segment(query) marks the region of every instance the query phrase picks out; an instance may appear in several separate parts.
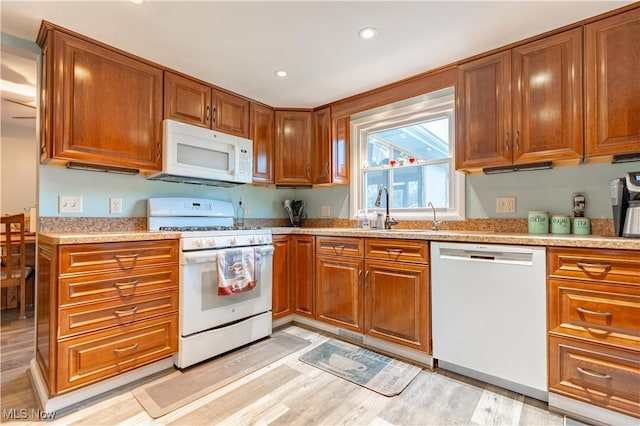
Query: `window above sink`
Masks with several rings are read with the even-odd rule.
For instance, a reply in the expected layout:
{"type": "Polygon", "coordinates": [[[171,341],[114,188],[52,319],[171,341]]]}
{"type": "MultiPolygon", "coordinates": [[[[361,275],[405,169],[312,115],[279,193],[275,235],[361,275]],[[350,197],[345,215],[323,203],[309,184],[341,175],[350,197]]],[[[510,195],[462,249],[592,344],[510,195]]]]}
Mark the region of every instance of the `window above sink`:
{"type": "Polygon", "coordinates": [[[362,209],[385,212],[386,205],[374,206],[379,189],[383,186],[389,190],[390,215],[399,220],[430,220],[431,212],[428,203],[432,202],[438,211],[438,218],[450,220],[465,219],[464,174],[454,171],[455,129],[454,87],[434,92],[358,114],[351,117],[353,141],[352,148],[352,164],[351,211],[355,212],[362,209]]]}

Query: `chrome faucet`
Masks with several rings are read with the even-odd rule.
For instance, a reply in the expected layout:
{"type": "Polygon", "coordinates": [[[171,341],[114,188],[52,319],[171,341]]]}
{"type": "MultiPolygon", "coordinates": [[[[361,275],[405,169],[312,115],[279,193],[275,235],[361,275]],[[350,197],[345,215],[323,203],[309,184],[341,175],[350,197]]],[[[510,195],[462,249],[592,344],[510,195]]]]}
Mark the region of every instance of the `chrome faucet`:
{"type": "Polygon", "coordinates": [[[433,218],[431,230],[436,231],[438,231],[438,226],[443,222],[441,221],[436,220],[436,211],[434,206],[430,201],[428,204],[428,207],[431,207],[433,212],[433,218]]]}
{"type": "Polygon", "coordinates": [[[382,192],[384,189],[386,196],[386,214],[384,222],[384,229],[391,229],[391,225],[396,225],[399,223],[395,219],[391,218],[389,212],[389,194],[388,190],[385,186],[381,185],[379,188],[377,197],[374,203],[376,207],[380,207],[381,201],[382,192]]]}

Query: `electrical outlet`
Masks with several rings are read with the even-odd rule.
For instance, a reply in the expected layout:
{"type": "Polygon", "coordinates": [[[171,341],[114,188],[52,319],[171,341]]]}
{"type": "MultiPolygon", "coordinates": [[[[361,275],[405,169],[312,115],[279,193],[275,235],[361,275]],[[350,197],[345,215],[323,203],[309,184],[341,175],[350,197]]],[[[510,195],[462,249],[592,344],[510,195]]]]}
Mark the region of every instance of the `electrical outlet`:
{"type": "Polygon", "coordinates": [[[120,198],[109,198],[109,210],[110,214],[121,214],[123,209],[122,204],[122,199],[120,198]]]}
{"type": "Polygon", "coordinates": [[[323,205],[322,207],[321,205],[321,217],[329,217],[330,215],[330,206],[323,205]]]}
{"type": "Polygon", "coordinates": [[[59,213],[82,213],[82,196],[67,196],[59,195],[59,207],[58,209],[59,213]]]}
{"type": "Polygon", "coordinates": [[[496,213],[516,213],[516,197],[496,197],[496,213]]]}
{"type": "Polygon", "coordinates": [[[245,216],[248,216],[250,213],[250,209],[248,204],[244,203],[243,202],[243,207],[245,216]]]}

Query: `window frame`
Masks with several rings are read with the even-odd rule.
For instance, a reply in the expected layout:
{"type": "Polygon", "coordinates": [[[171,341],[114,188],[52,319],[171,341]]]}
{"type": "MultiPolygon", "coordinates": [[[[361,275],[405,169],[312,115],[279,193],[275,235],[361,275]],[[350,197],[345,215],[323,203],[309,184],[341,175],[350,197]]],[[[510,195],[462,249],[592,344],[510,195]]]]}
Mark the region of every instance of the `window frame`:
{"type": "MultiPolygon", "coordinates": [[[[350,128],[352,144],[350,148],[351,154],[350,210],[351,219],[355,219],[355,213],[359,210],[364,209],[364,170],[361,166],[367,159],[367,134],[391,128],[395,128],[425,121],[445,115],[449,117],[449,156],[445,159],[430,160],[422,162],[421,166],[448,163],[450,182],[449,189],[449,207],[435,207],[438,220],[465,220],[465,174],[455,170],[455,98],[452,87],[410,99],[394,103],[357,114],[351,117],[350,128]]],[[[429,221],[433,220],[433,213],[430,207],[390,209],[390,215],[398,220],[429,221]]],[[[385,212],[385,207],[369,209],[369,211],[385,212]]]]}

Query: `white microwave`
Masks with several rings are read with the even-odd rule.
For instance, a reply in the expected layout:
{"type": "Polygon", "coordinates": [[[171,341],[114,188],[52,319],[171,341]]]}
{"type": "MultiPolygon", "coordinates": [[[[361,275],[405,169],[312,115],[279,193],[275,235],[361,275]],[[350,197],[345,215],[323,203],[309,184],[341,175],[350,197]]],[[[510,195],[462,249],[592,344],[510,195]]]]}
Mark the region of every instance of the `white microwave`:
{"type": "Polygon", "coordinates": [[[162,172],[149,175],[147,179],[217,186],[232,186],[251,182],[253,165],[253,144],[251,140],[172,120],[167,119],[163,120],[163,151],[162,172]]]}

